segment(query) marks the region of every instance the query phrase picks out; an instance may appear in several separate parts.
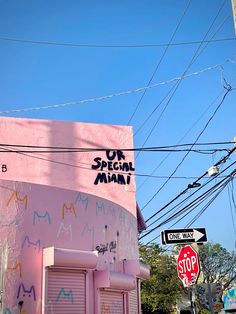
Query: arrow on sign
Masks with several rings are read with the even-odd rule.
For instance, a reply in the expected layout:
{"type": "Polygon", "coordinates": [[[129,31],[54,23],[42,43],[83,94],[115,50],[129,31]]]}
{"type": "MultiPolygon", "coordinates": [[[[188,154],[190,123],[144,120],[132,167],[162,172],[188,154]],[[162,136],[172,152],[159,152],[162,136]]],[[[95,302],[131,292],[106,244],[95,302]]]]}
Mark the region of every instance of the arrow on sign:
{"type": "Polygon", "coordinates": [[[206,232],[205,228],[195,228],[193,229],[178,229],[168,230],[162,231],[162,244],[177,244],[192,243],[196,242],[199,243],[206,242],[207,240],[206,232]]]}
{"type": "Polygon", "coordinates": [[[206,233],[203,233],[195,229],[193,231],[193,238],[195,241],[196,242],[200,240],[205,234],[206,233]]]}

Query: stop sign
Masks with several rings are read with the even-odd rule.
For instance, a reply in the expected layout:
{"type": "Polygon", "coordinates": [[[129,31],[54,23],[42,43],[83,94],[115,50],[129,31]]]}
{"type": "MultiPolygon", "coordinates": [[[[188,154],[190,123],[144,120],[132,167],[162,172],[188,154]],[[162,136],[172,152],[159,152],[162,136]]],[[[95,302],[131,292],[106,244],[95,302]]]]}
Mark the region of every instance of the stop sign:
{"type": "Polygon", "coordinates": [[[196,251],[189,245],[186,245],[180,250],[179,255],[177,259],[177,267],[178,275],[181,281],[183,282],[184,286],[188,286],[196,283],[199,273],[199,268],[198,255],[196,251]]]}

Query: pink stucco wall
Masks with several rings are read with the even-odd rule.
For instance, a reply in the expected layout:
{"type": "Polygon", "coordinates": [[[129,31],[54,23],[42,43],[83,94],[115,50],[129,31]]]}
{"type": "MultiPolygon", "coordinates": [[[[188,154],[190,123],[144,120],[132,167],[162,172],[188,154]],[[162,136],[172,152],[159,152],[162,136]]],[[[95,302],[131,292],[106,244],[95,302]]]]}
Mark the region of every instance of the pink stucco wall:
{"type": "MultiPolygon", "coordinates": [[[[3,314],[11,314],[19,312],[18,302],[22,300],[24,304],[21,313],[28,314],[42,314],[42,300],[43,248],[54,247],[86,251],[98,250],[97,270],[109,270],[115,272],[124,271],[122,260],[138,260],[137,226],[134,175],[129,185],[120,185],[114,182],[93,184],[98,172],[90,168],[94,163],[94,158],[101,157],[106,160],[106,152],[72,153],[27,153],[19,154],[9,152],[1,154],[1,163],[7,165],[7,171],[0,174],[0,244],[3,251],[7,247],[5,263],[3,305],[3,314]],[[30,291],[30,293],[24,293],[23,289],[30,291]]],[[[2,144],[11,144],[72,147],[133,148],[131,128],[127,127],[58,122],[22,119],[0,118],[0,131],[2,144]]],[[[134,163],[133,152],[123,152],[125,161],[134,163]]],[[[92,288],[93,283],[93,277],[91,273],[89,281],[92,288]]],[[[91,301],[90,312],[94,313],[94,305],[91,301]]],[[[88,292],[93,300],[93,289],[88,292]]],[[[16,147],[7,148],[15,151],[16,147]]]]}
{"type": "Polygon", "coordinates": [[[125,209],[116,204],[98,197],[79,192],[33,184],[1,181],[0,194],[1,222],[0,237],[2,242],[7,238],[8,246],[8,258],[7,265],[8,269],[4,275],[5,281],[4,308],[9,308],[12,312],[19,300],[24,300],[25,313],[41,313],[40,305],[42,297],[41,293],[42,283],[42,249],[50,246],[90,251],[95,251],[97,246],[101,248],[108,243],[108,250],[98,254],[97,270],[107,269],[113,271],[121,271],[121,261],[125,259],[138,259],[137,238],[137,222],[135,217],[125,209]],[[35,291],[36,299],[25,297],[21,294],[17,297],[18,289],[22,283],[27,291],[33,286],[35,291]],[[112,241],[116,248],[110,248],[112,241]]]}
{"type": "MultiPolygon", "coordinates": [[[[1,173],[1,179],[28,182],[75,190],[99,196],[117,203],[136,215],[134,171],[130,171],[131,175],[130,184],[123,185],[111,183],[107,184],[102,183],[97,185],[94,184],[98,171],[90,168],[95,163],[93,158],[100,157],[105,161],[108,161],[105,152],[52,153],[52,149],[43,149],[51,151],[48,153],[40,153],[41,149],[37,147],[33,148],[8,146],[2,146],[1,149],[6,151],[6,149],[14,151],[21,150],[33,150],[38,152],[36,153],[27,152],[19,154],[12,152],[1,153],[1,163],[7,165],[7,172],[1,173]]],[[[115,148],[128,149],[133,147],[133,139],[132,128],[128,126],[105,125],[45,120],[29,119],[6,118],[0,117],[0,132],[1,144],[16,145],[26,145],[50,147],[85,148],[115,148]]],[[[129,162],[134,163],[133,151],[124,151],[125,160],[123,159],[119,162],[129,162]]],[[[113,161],[118,161],[117,156],[113,161]]]]}

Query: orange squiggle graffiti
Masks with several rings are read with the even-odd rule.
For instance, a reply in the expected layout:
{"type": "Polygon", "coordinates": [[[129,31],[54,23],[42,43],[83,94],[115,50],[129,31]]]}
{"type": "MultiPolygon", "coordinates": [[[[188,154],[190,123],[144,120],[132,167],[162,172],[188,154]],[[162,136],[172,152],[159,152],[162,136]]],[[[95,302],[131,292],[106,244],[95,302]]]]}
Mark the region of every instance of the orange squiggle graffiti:
{"type": "Polygon", "coordinates": [[[28,202],[28,198],[26,194],[25,196],[21,198],[18,193],[19,192],[14,191],[11,195],[6,204],[6,206],[10,206],[8,205],[14,200],[16,200],[18,202],[23,202],[26,210],[27,208],[28,202]]]}
{"type": "Polygon", "coordinates": [[[7,269],[7,270],[14,271],[15,270],[19,270],[19,275],[21,279],[22,275],[22,267],[20,262],[16,262],[14,266],[9,266],[8,264],[7,269]]]}
{"type": "Polygon", "coordinates": [[[69,213],[67,212],[73,213],[76,218],[76,214],[74,205],[71,203],[68,207],[67,204],[64,203],[62,209],[62,219],[64,219],[65,213],[69,213]]]}

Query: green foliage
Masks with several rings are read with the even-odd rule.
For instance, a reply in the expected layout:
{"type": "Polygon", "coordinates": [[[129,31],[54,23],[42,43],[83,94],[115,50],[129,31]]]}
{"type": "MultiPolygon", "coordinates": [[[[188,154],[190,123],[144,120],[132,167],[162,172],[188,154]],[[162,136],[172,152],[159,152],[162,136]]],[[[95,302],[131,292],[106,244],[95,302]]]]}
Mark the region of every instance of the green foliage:
{"type": "MultiPolygon", "coordinates": [[[[160,247],[155,244],[150,245],[140,245],[140,257],[142,261],[150,266],[150,270],[151,276],[150,280],[143,281],[141,287],[142,288],[141,295],[142,308],[144,314],[159,313],[170,313],[176,303],[186,292],[182,284],[177,275],[176,262],[174,257],[162,253],[160,247]]],[[[203,282],[209,282],[211,283],[219,281],[222,285],[224,290],[236,284],[236,256],[234,252],[229,252],[219,244],[208,243],[203,245],[199,246],[199,256],[202,273],[203,282]]],[[[209,311],[205,308],[200,306],[198,309],[198,314],[209,314],[209,311]]],[[[176,246],[175,251],[175,255],[180,250],[181,246],[176,246]]]]}
{"type": "Polygon", "coordinates": [[[208,310],[204,308],[200,309],[199,308],[198,314],[209,314],[212,313],[208,310]]]}
{"type": "Polygon", "coordinates": [[[232,285],[236,283],[236,257],[235,253],[228,251],[219,244],[208,243],[199,247],[199,256],[201,264],[204,282],[208,282],[212,283],[217,281],[221,282],[224,289],[228,288],[232,285]]]}
{"type": "Polygon", "coordinates": [[[151,276],[149,280],[143,281],[141,287],[142,288],[141,295],[141,299],[143,311],[144,314],[159,312],[170,312],[173,307],[181,295],[182,289],[182,285],[177,275],[176,264],[175,259],[172,257],[162,253],[158,245],[154,244],[148,246],[144,245],[140,245],[140,257],[142,261],[150,266],[150,272],[151,276]]]}

